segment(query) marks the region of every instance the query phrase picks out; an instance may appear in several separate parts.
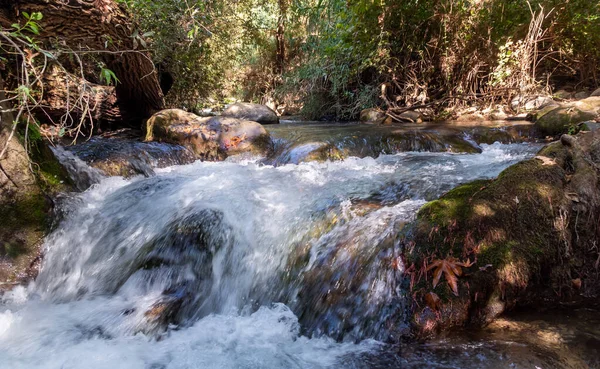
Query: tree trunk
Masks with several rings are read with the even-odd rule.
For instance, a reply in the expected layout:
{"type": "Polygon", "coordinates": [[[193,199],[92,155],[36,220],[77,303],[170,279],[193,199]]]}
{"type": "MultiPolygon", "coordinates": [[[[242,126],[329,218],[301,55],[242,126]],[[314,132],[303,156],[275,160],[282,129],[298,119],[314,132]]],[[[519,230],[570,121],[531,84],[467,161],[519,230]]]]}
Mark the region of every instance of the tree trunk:
{"type": "MultiPolygon", "coordinates": [[[[137,50],[134,34],[141,34],[132,23],[124,9],[112,0],[15,0],[9,5],[2,5],[0,21],[5,29],[11,26],[6,21],[15,23],[22,19],[22,12],[34,13],[39,11],[44,17],[39,23],[42,31],[36,39],[41,39],[50,51],[54,47],[67,50],[62,54],[71,55],[76,60],[84,53],[97,54],[110,70],[114,72],[119,81],[116,86],[116,93],[121,114],[125,120],[140,120],[148,117],[155,112],[163,108],[164,102],[154,65],[148,53],[142,50],[137,50]]],[[[70,71],[79,74],[79,70],[70,71]]]]}
{"type": "Polygon", "coordinates": [[[43,98],[44,113],[37,116],[42,120],[47,116],[54,122],[59,123],[64,126],[74,128],[82,121],[91,122],[92,126],[85,127],[85,133],[106,129],[119,124],[123,119],[116,94],[115,87],[93,84],[78,76],[66,72],[54,65],[44,77],[44,84],[46,91],[43,98]]]}
{"type": "Polygon", "coordinates": [[[275,74],[279,75],[284,72],[286,57],[285,32],[286,21],[288,6],[288,0],[278,0],[279,14],[278,22],[278,26],[276,32],[276,53],[275,74]]]}

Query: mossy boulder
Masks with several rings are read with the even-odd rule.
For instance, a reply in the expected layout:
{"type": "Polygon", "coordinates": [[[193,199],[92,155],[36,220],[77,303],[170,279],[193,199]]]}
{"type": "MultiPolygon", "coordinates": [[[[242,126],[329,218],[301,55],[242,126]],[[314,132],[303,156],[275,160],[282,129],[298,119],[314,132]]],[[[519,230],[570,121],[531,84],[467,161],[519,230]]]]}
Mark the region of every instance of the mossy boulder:
{"type": "Polygon", "coordinates": [[[2,224],[0,224],[0,292],[11,288],[15,285],[29,281],[36,276],[41,258],[41,245],[49,227],[49,214],[51,205],[45,196],[38,192],[34,192],[20,196],[13,201],[0,203],[0,214],[2,214],[2,224]]]}
{"type": "MultiPolygon", "coordinates": [[[[43,238],[49,229],[50,217],[52,202],[46,194],[52,194],[68,188],[68,179],[60,166],[44,142],[40,141],[30,145],[29,152],[34,161],[31,165],[27,153],[15,134],[10,141],[6,155],[0,162],[0,222],[0,292],[11,288],[15,285],[29,281],[36,276],[41,258],[41,247],[43,238]]],[[[5,142],[8,134],[0,128],[0,148],[5,142]]]]}
{"type": "Polygon", "coordinates": [[[34,173],[36,177],[38,185],[45,195],[53,197],[61,193],[72,191],[74,188],[74,184],[70,177],[68,172],[61,163],[51,148],[53,143],[40,139],[29,143],[29,154],[30,158],[34,164],[34,173]]]}
{"type": "Polygon", "coordinates": [[[243,153],[249,153],[261,155],[265,155],[273,148],[269,133],[258,122],[225,117],[200,117],[194,114],[178,109],[167,109],[155,114],[146,123],[146,141],[164,141],[179,144],[189,148],[202,160],[222,160],[231,155],[243,153]]]}
{"type": "Polygon", "coordinates": [[[279,119],[278,114],[266,105],[247,103],[236,103],[229,106],[222,112],[221,116],[257,122],[261,124],[279,124],[279,119]]]}
{"type": "Polygon", "coordinates": [[[572,91],[569,91],[562,89],[553,93],[553,97],[556,97],[554,98],[565,100],[573,98],[574,94],[572,91]]]}
{"type": "Polygon", "coordinates": [[[578,123],[593,119],[597,116],[597,112],[590,110],[583,110],[582,108],[573,106],[567,107],[558,107],[538,115],[535,125],[541,134],[548,136],[556,136],[570,131],[576,129],[578,123]]]}
{"type": "Polygon", "coordinates": [[[411,229],[413,242],[405,255],[415,282],[411,292],[414,297],[413,325],[417,336],[426,337],[448,328],[472,324],[481,325],[488,323],[499,314],[519,304],[575,299],[581,295],[597,294],[600,290],[600,284],[594,266],[599,254],[588,251],[597,243],[599,228],[597,221],[600,215],[598,158],[594,156],[594,147],[600,147],[600,134],[580,133],[577,138],[565,135],[561,141],[550,144],[540,151],[537,157],[509,167],[494,180],[475,181],[458,187],[440,198],[422,207],[411,229]],[[434,288],[431,281],[432,271],[425,266],[439,260],[472,261],[474,265],[463,269],[463,275],[458,275],[458,297],[444,279],[434,288]],[[441,301],[437,306],[427,306],[425,299],[429,292],[437,294],[441,301]],[[574,278],[584,282],[581,287],[573,283],[574,278]]]}
{"type": "Polygon", "coordinates": [[[25,283],[37,275],[38,268],[42,255],[41,244],[49,228],[52,202],[48,196],[69,189],[70,184],[66,173],[58,162],[34,125],[19,124],[14,127],[15,118],[11,112],[11,107],[3,91],[4,82],[0,79],[0,148],[6,149],[0,159],[0,292],[11,288],[16,284],[25,283]],[[22,136],[25,127],[29,127],[28,137],[29,146],[27,151],[22,136]],[[12,127],[19,128],[15,133],[12,127]]]}

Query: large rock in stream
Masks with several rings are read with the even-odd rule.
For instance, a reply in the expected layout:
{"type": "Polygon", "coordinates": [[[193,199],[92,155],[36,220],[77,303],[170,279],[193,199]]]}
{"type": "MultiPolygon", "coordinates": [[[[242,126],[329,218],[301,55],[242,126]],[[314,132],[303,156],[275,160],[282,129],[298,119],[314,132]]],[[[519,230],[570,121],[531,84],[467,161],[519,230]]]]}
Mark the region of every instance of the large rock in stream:
{"type": "Polygon", "coordinates": [[[146,130],[146,141],[162,141],[180,144],[191,149],[201,160],[222,160],[231,155],[243,153],[250,153],[260,155],[266,155],[271,149],[272,145],[269,133],[257,122],[225,117],[200,117],[194,114],[178,109],[167,109],[155,114],[147,121],[146,130]]]}
{"type": "Polygon", "coordinates": [[[509,167],[494,180],[481,180],[462,185],[423,207],[418,214],[412,230],[412,239],[405,256],[407,263],[414,309],[413,324],[417,336],[425,337],[456,326],[486,324],[503,312],[517,305],[553,304],[562,301],[575,301],[587,296],[598,296],[600,290],[598,241],[600,237],[600,132],[581,132],[576,136],[563,135],[560,141],[545,146],[536,157],[509,167]],[[439,279],[437,286],[432,285],[435,279],[439,279]]]}
{"type": "Polygon", "coordinates": [[[235,103],[226,108],[222,113],[221,116],[257,122],[261,124],[279,124],[279,119],[277,113],[270,108],[264,105],[248,103],[235,103]]]}
{"type": "Polygon", "coordinates": [[[535,123],[536,127],[543,135],[552,136],[556,136],[565,133],[574,132],[578,131],[580,123],[597,118],[600,112],[600,97],[589,97],[580,101],[565,103],[567,104],[549,106],[536,113],[535,118],[535,123]]]}
{"type": "MultiPolygon", "coordinates": [[[[155,168],[161,168],[176,165],[188,164],[196,160],[196,155],[184,146],[161,142],[142,142],[136,137],[95,137],[85,142],[76,145],[64,147],[66,151],[70,152],[93,168],[98,169],[103,175],[129,177],[140,174],[147,176],[152,175],[155,168]]],[[[74,176],[83,173],[70,173],[74,176]]]]}

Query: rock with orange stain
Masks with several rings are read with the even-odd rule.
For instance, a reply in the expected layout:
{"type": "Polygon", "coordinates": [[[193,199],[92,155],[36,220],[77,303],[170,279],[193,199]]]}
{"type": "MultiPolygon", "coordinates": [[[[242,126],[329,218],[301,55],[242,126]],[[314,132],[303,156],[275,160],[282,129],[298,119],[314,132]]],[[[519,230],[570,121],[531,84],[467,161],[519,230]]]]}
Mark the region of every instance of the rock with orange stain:
{"type": "Polygon", "coordinates": [[[194,114],[178,109],[168,109],[157,113],[148,120],[146,126],[146,141],[162,141],[180,144],[190,148],[201,160],[222,160],[231,155],[249,152],[258,155],[265,155],[273,148],[269,133],[257,122],[226,117],[200,117],[194,114]]]}

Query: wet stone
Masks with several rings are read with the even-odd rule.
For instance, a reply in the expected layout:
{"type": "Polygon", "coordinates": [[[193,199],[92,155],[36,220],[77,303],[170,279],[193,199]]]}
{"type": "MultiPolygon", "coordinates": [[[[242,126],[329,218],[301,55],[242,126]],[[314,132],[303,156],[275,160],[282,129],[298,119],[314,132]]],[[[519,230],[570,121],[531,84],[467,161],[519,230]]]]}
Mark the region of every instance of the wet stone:
{"type": "Polygon", "coordinates": [[[86,142],[64,148],[92,167],[97,169],[107,176],[118,176],[129,177],[141,174],[147,176],[154,174],[153,169],[185,164],[193,162],[196,158],[192,152],[183,146],[160,142],[144,142],[132,139],[95,137],[86,142]]]}

